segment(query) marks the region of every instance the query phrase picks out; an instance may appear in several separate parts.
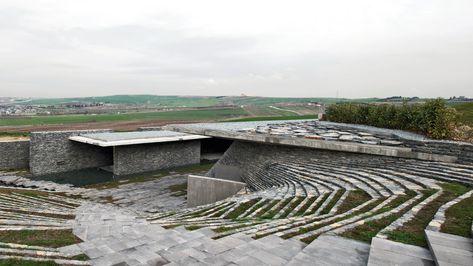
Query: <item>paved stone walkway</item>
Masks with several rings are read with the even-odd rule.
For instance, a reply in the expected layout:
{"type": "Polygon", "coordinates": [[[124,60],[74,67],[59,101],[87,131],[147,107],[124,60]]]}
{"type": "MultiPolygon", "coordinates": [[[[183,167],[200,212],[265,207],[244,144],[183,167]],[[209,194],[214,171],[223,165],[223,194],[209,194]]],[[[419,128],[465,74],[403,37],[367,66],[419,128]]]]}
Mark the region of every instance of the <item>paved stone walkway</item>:
{"type": "Polygon", "coordinates": [[[84,242],[58,249],[63,253],[72,256],[83,253],[89,256],[91,265],[222,265],[234,264],[239,265],[286,265],[304,248],[304,244],[296,240],[285,240],[275,236],[269,236],[258,240],[254,240],[246,235],[235,235],[218,239],[210,238],[215,235],[211,230],[203,229],[188,231],[182,227],[167,230],[158,225],[149,223],[145,220],[134,215],[130,212],[114,206],[94,203],[86,203],[77,209],[77,216],[72,231],[81,238],[84,242]]]}
{"type": "Polygon", "coordinates": [[[147,213],[159,212],[186,208],[186,197],[185,193],[175,192],[171,191],[170,187],[178,185],[182,185],[187,183],[187,175],[169,175],[155,180],[139,183],[135,183],[123,184],[116,188],[101,190],[91,190],[80,194],[91,199],[111,198],[116,205],[140,212],[147,213]]]}

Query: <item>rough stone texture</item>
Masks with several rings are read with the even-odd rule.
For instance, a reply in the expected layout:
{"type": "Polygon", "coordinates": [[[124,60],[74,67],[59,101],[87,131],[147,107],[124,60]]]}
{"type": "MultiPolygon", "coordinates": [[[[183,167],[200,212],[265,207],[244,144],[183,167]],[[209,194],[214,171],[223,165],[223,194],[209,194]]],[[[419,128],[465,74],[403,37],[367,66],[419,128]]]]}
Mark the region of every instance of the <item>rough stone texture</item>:
{"type": "Polygon", "coordinates": [[[246,183],[232,181],[213,178],[191,175],[189,175],[188,180],[187,199],[187,203],[188,207],[193,207],[206,204],[213,203],[226,198],[235,194],[245,187],[246,183]]]}
{"type": "Polygon", "coordinates": [[[29,164],[29,154],[30,140],[17,140],[15,141],[0,141],[0,169],[23,169],[28,168],[29,164]]]}
{"type": "Polygon", "coordinates": [[[274,143],[284,145],[339,151],[408,158],[444,162],[473,163],[473,144],[454,141],[439,141],[426,139],[418,135],[403,131],[355,125],[307,120],[298,120],[296,121],[269,121],[247,122],[221,123],[181,124],[169,125],[164,128],[187,133],[197,134],[221,138],[267,143],[274,143]]]}
{"type": "Polygon", "coordinates": [[[41,175],[45,174],[65,172],[79,169],[97,167],[112,165],[112,149],[99,147],[71,141],[67,138],[71,136],[75,136],[86,133],[109,132],[111,130],[81,130],[79,131],[62,131],[40,132],[32,132],[31,136],[30,153],[30,170],[33,175],[41,175]]]}
{"type": "Polygon", "coordinates": [[[461,142],[445,141],[431,141],[411,141],[406,144],[411,147],[412,147],[413,151],[431,154],[439,154],[458,157],[457,162],[462,163],[473,163],[473,144],[465,143],[461,142]]]}
{"type": "Polygon", "coordinates": [[[114,147],[113,153],[114,161],[114,167],[113,172],[117,175],[126,175],[175,167],[200,163],[200,141],[183,141],[179,142],[175,142],[150,144],[123,146],[114,147]]]}

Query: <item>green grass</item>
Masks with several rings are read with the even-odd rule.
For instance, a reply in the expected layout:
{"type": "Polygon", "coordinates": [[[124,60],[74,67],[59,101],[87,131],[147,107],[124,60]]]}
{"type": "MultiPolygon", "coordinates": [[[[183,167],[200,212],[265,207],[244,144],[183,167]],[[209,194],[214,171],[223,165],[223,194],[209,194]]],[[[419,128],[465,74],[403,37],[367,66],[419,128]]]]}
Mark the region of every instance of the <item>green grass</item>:
{"type": "Polygon", "coordinates": [[[82,241],[73,234],[71,230],[19,230],[17,231],[0,231],[0,242],[12,243],[29,245],[38,246],[51,247],[55,248],[74,244],[78,243],[82,241]]]}
{"type": "Polygon", "coordinates": [[[26,260],[12,259],[3,259],[5,260],[0,260],[0,266],[55,266],[60,264],[57,264],[53,261],[35,261],[29,260],[31,261],[26,260]]]}
{"type": "MultiPolygon", "coordinates": [[[[410,209],[409,206],[404,209],[398,213],[392,214],[389,215],[380,219],[373,220],[367,221],[363,224],[342,233],[341,235],[345,237],[370,243],[373,237],[375,237],[377,233],[387,226],[393,222],[410,209]]],[[[408,190],[405,195],[401,195],[397,197],[384,207],[375,212],[372,216],[389,211],[399,206],[410,199],[416,196],[416,192],[408,190]]],[[[430,196],[430,190],[429,193],[430,196]]]]}
{"type": "Polygon", "coordinates": [[[304,197],[296,197],[296,200],[291,203],[290,205],[280,217],[281,218],[288,217],[286,216],[290,214],[304,199],[304,197]]]}
{"type": "Polygon", "coordinates": [[[198,229],[202,228],[202,226],[194,225],[188,225],[190,226],[185,226],[186,229],[190,231],[198,230],[198,229]]]}
{"type": "Polygon", "coordinates": [[[261,121],[267,121],[286,120],[290,120],[309,119],[315,119],[318,117],[315,115],[303,115],[301,116],[294,115],[290,116],[266,116],[252,117],[235,119],[229,120],[224,121],[227,122],[242,122],[261,121]]]}
{"type": "Polygon", "coordinates": [[[30,133],[28,132],[0,132],[0,137],[29,137],[30,135],[30,133]]]}
{"type": "Polygon", "coordinates": [[[341,189],[337,191],[335,195],[332,199],[325,207],[320,213],[320,215],[327,214],[330,212],[330,211],[335,205],[345,192],[345,189],[341,189]]]}
{"type": "Polygon", "coordinates": [[[261,198],[255,198],[241,204],[236,208],[224,217],[227,219],[235,219],[240,215],[257,203],[257,202],[261,200],[261,198]]]}
{"type": "Polygon", "coordinates": [[[283,202],[274,210],[269,210],[269,211],[260,217],[263,219],[270,219],[272,218],[281,210],[291,201],[292,201],[293,197],[289,198],[287,198],[281,201],[283,202]]]}
{"type": "Polygon", "coordinates": [[[180,120],[185,121],[212,120],[220,120],[249,115],[241,108],[224,108],[226,109],[189,110],[177,111],[155,112],[132,113],[116,114],[83,115],[66,115],[44,116],[37,116],[17,118],[2,118],[0,121],[0,126],[40,125],[51,124],[68,124],[94,122],[108,122],[141,120],[172,121],[180,120]]]}
{"type": "Polygon", "coordinates": [[[310,197],[306,203],[299,209],[295,215],[296,216],[302,216],[305,212],[313,203],[318,198],[316,197],[310,197]]]}
{"type": "Polygon", "coordinates": [[[469,102],[471,103],[465,103],[453,104],[452,107],[453,107],[458,111],[459,115],[459,121],[463,123],[470,126],[473,126],[473,103],[469,102]]]}
{"type": "Polygon", "coordinates": [[[219,101],[217,97],[210,96],[206,97],[166,96],[150,95],[114,95],[110,96],[89,97],[77,98],[55,98],[35,99],[24,104],[45,105],[55,105],[73,102],[87,102],[92,103],[97,102],[101,102],[113,104],[124,104],[133,105],[150,104],[169,107],[180,107],[184,106],[191,107],[201,107],[214,106],[218,105],[219,101]]]}
{"type": "Polygon", "coordinates": [[[280,103],[288,103],[286,102],[298,103],[321,102],[325,103],[348,102],[371,102],[379,100],[375,98],[345,99],[347,98],[303,98],[277,97],[240,96],[172,96],[150,95],[112,95],[110,96],[84,97],[66,98],[53,98],[35,99],[20,104],[39,105],[55,105],[73,102],[87,102],[91,103],[96,102],[101,102],[113,104],[120,104],[137,105],[148,104],[171,107],[180,107],[184,106],[191,107],[204,107],[221,105],[225,104],[246,105],[270,105],[280,103]]]}
{"type": "Polygon", "coordinates": [[[331,194],[327,193],[323,196],[323,197],[312,210],[307,213],[307,215],[310,215],[315,213],[326,200],[329,196],[331,194]]]}
{"type": "Polygon", "coordinates": [[[473,196],[471,196],[454,205],[447,209],[445,213],[446,219],[444,223],[441,228],[441,232],[457,235],[470,238],[473,237],[471,233],[471,227],[473,220],[473,196]]]}
{"type": "Polygon", "coordinates": [[[395,230],[387,232],[388,238],[391,240],[408,244],[420,246],[428,248],[428,244],[425,235],[424,230],[432,219],[440,206],[468,191],[466,187],[457,183],[441,183],[443,191],[441,195],[426,205],[409,221],[399,228],[395,230]]]}
{"type": "Polygon", "coordinates": [[[353,190],[349,192],[348,196],[346,198],[338,208],[336,214],[344,213],[370,200],[372,198],[365,191],[358,189],[357,190],[353,190]]]}

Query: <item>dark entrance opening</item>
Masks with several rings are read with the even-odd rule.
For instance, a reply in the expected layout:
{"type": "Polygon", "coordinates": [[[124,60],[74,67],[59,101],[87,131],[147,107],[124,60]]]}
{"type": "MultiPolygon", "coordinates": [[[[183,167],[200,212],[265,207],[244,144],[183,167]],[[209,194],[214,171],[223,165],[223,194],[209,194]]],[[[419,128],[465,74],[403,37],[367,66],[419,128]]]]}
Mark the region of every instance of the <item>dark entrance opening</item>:
{"type": "Polygon", "coordinates": [[[220,158],[233,142],[233,140],[224,139],[218,138],[208,138],[210,139],[205,139],[201,140],[201,161],[204,162],[215,162],[219,160],[220,158]]]}

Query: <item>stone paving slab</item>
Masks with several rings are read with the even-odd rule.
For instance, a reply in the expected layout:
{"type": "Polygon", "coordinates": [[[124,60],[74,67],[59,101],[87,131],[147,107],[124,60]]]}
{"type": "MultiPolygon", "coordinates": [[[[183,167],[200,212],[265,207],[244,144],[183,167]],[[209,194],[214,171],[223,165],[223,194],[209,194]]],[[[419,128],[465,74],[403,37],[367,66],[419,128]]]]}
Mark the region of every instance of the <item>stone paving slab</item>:
{"type": "Polygon", "coordinates": [[[424,266],[435,265],[431,254],[429,250],[416,246],[399,243],[392,241],[375,237],[372,241],[370,249],[369,254],[368,266],[402,265],[417,266],[424,266]]]}
{"type": "Polygon", "coordinates": [[[471,238],[467,238],[444,233],[425,230],[430,249],[436,262],[438,266],[449,265],[462,265],[469,266],[473,265],[473,241],[471,238]]]}
{"type": "Polygon", "coordinates": [[[287,265],[349,265],[357,266],[360,265],[367,265],[368,257],[370,246],[365,243],[341,237],[329,235],[322,235],[315,240],[305,248],[302,252],[297,254],[287,265]]]}

